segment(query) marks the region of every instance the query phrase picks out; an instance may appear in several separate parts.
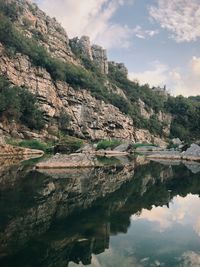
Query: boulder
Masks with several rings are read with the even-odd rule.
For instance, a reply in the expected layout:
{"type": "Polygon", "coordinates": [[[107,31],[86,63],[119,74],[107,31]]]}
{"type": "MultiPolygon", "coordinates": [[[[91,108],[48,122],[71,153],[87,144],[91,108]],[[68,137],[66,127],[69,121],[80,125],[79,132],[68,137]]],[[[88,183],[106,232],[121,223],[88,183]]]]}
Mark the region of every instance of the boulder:
{"type": "Polygon", "coordinates": [[[173,145],[177,145],[178,146],[182,145],[182,141],[178,138],[175,138],[171,140],[173,145]]]}
{"type": "Polygon", "coordinates": [[[90,144],[87,144],[83,146],[79,151],[80,152],[81,151],[85,153],[94,151],[95,150],[94,146],[90,144]]]}
{"type": "Polygon", "coordinates": [[[200,157],[200,146],[196,144],[191,144],[190,148],[189,148],[184,152],[182,153],[183,155],[188,157],[189,156],[196,157],[200,157]]]}
{"type": "Polygon", "coordinates": [[[131,144],[129,143],[124,143],[126,144],[122,144],[118,146],[113,150],[115,151],[124,152],[128,151],[131,147],[131,144]]]}
{"type": "Polygon", "coordinates": [[[200,161],[200,146],[199,146],[196,144],[192,144],[187,150],[181,153],[178,151],[161,151],[155,154],[150,155],[148,156],[149,158],[158,159],[169,159],[173,160],[177,159],[181,160],[196,161],[200,161]]]}

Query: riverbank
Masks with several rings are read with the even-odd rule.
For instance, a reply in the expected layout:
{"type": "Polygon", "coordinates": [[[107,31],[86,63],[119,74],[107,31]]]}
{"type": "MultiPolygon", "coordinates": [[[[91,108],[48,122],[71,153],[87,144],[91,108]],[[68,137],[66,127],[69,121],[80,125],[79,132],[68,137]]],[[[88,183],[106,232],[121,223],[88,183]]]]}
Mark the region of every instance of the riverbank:
{"type": "Polygon", "coordinates": [[[13,146],[5,144],[6,145],[0,145],[0,157],[15,157],[32,156],[43,156],[44,154],[44,152],[40,150],[26,148],[18,147],[13,146]]]}
{"type": "Polygon", "coordinates": [[[115,165],[125,165],[129,163],[128,157],[126,157],[127,155],[123,153],[114,153],[111,158],[111,153],[108,154],[107,158],[105,154],[98,154],[98,156],[94,154],[79,153],[76,153],[68,155],[61,154],[57,154],[53,156],[50,158],[38,163],[36,166],[37,169],[52,169],[73,168],[79,168],[102,167],[106,165],[106,164],[115,165]]]}
{"type": "Polygon", "coordinates": [[[196,144],[192,144],[187,150],[182,152],[176,151],[163,151],[152,153],[149,155],[147,155],[147,158],[152,159],[157,159],[174,160],[178,160],[191,161],[195,161],[200,162],[200,146],[196,144]]]}
{"type": "MultiPolygon", "coordinates": [[[[100,167],[105,164],[99,159],[106,158],[107,160],[115,158],[118,159],[122,158],[127,159],[123,161],[125,165],[128,161],[128,156],[130,156],[133,151],[129,152],[128,151],[108,150],[101,150],[97,151],[93,150],[88,150],[84,152],[75,153],[67,155],[58,153],[50,158],[41,162],[36,165],[36,168],[40,169],[73,168],[81,168],[96,167],[100,167]]],[[[197,144],[192,144],[190,148],[183,152],[175,151],[170,151],[166,150],[160,151],[158,148],[153,151],[149,151],[149,148],[145,151],[143,147],[142,157],[151,160],[151,159],[164,160],[162,159],[169,160],[175,160],[196,161],[200,161],[200,148],[197,144]]],[[[116,162],[112,163],[116,165],[116,162]]]]}

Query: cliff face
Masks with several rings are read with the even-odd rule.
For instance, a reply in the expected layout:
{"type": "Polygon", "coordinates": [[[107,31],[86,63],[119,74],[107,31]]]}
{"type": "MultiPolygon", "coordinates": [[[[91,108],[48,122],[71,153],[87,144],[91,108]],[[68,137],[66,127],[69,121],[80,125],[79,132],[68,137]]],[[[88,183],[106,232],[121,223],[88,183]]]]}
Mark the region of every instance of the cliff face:
{"type": "MultiPolygon", "coordinates": [[[[25,87],[33,93],[37,97],[40,107],[44,112],[46,124],[42,132],[32,133],[26,127],[12,123],[0,122],[0,132],[4,135],[10,136],[16,138],[29,138],[54,139],[58,131],[58,121],[60,116],[64,113],[68,114],[70,118],[70,122],[67,128],[68,132],[82,138],[89,138],[93,140],[107,138],[115,138],[132,140],[133,142],[140,141],[154,142],[158,144],[163,144],[159,137],[151,135],[148,130],[138,129],[134,126],[134,122],[131,118],[124,114],[116,107],[99,100],[92,96],[89,91],[82,89],[76,90],[64,82],[53,80],[48,72],[44,69],[40,67],[35,67],[27,56],[18,53],[11,56],[5,51],[5,47],[0,42],[0,74],[6,77],[15,85],[25,87]]],[[[25,0],[16,1],[12,0],[6,2],[14,2],[21,8],[17,19],[15,23],[16,27],[28,37],[33,37],[54,57],[81,66],[81,60],[72,51],[76,49],[94,63],[101,73],[105,75],[108,73],[108,64],[106,52],[102,47],[95,45],[91,45],[88,37],[84,36],[81,39],[75,38],[70,41],[65,31],[56,20],[49,17],[36,6],[25,0]]],[[[108,82],[106,86],[109,91],[127,99],[123,91],[119,87],[114,87],[108,82]]],[[[110,62],[110,64],[127,76],[127,68],[121,63],[110,62]]],[[[147,112],[143,104],[138,103],[138,107],[143,112],[143,116],[147,118],[153,114],[153,109],[147,112]]],[[[160,120],[166,121],[166,135],[168,134],[170,123],[170,118],[161,113],[160,120]]]]}
{"type": "Polygon", "coordinates": [[[50,52],[52,56],[63,60],[72,62],[76,64],[78,63],[73,54],[69,45],[69,39],[66,32],[61,26],[55,19],[56,18],[51,18],[44,13],[43,11],[38,8],[36,4],[32,4],[30,1],[22,0],[17,1],[13,0],[5,0],[11,3],[14,2],[19,8],[19,15],[17,20],[15,24],[26,36],[31,37],[36,37],[40,43],[42,45],[50,52]]]}
{"type": "MultiPolygon", "coordinates": [[[[63,82],[54,82],[51,78],[49,74],[45,69],[34,67],[26,56],[19,54],[13,58],[9,58],[4,52],[3,46],[1,44],[0,49],[1,58],[0,59],[0,73],[6,76],[13,84],[27,87],[32,93],[36,95],[40,104],[42,110],[44,111],[47,123],[46,127],[47,133],[51,126],[50,119],[59,117],[61,112],[66,111],[71,117],[69,128],[72,132],[81,137],[89,137],[93,139],[99,139],[108,137],[112,137],[126,139],[134,139],[134,130],[133,121],[128,117],[121,113],[118,108],[98,100],[91,96],[89,92],[85,90],[75,90],[67,84],[63,82]]],[[[15,129],[19,131],[21,129],[15,129]]]]}

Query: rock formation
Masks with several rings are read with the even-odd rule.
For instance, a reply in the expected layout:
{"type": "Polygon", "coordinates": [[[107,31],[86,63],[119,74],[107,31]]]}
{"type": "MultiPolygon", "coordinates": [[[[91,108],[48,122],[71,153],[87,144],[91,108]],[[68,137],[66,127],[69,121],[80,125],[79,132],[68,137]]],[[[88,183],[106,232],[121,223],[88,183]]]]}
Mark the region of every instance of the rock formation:
{"type": "MultiPolygon", "coordinates": [[[[50,133],[52,128],[51,121],[52,118],[58,118],[64,110],[71,118],[70,123],[68,127],[69,131],[78,136],[84,138],[90,138],[94,140],[108,138],[113,138],[126,139],[134,141],[147,141],[154,142],[154,138],[156,144],[162,143],[161,139],[158,138],[151,135],[148,130],[139,130],[135,129],[133,120],[124,114],[116,107],[112,105],[96,99],[86,90],[77,91],[64,82],[54,82],[46,70],[38,67],[33,66],[28,57],[18,54],[14,57],[10,57],[5,53],[4,46],[0,43],[0,73],[6,76],[15,85],[27,87],[32,93],[36,95],[41,108],[44,112],[47,123],[46,127],[41,133],[35,134],[31,134],[29,130],[24,127],[18,126],[16,124],[0,126],[4,133],[4,135],[12,136],[17,134],[22,138],[53,138],[50,133]]],[[[54,131],[58,132],[58,128],[54,131]]]]}
{"type": "Polygon", "coordinates": [[[108,65],[107,54],[106,50],[102,48],[103,47],[97,45],[93,45],[91,46],[90,38],[87,36],[82,36],[80,39],[77,37],[70,40],[70,44],[73,50],[77,53],[87,58],[94,63],[102,74],[108,74],[108,65]]]}
{"type": "Polygon", "coordinates": [[[103,74],[108,74],[108,67],[107,54],[106,50],[102,48],[103,47],[97,45],[93,45],[92,47],[92,51],[93,59],[94,62],[103,74]]]}
{"type": "MultiPolygon", "coordinates": [[[[31,130],[24,126],[14,122],[9,124],[4,121],[0,123],[0,133],[8,137],[23,139],[43,139],[56,140],[59,131],[58,124],[59,117],[63,114],[67,114],[70,119],[69,125],[67,125],[65,130],[70,134],[85,138],[96,140],[108,138],[127,139],[136,142],[154,142],[157,144],[167,145],[157,136],[153,136],[149,131],[141,129],[136,129],[134,121],[130,117],[123,113],[116,107],[103,101],[95,99],[87,89],[87,88],[76,90],[64,82],[53,80],[48,72],[43,68],[34,66],[28,56],[20,54],[10,55],[6,51],[4,46],[0,42],[0,74],[9,79],[12,84],[25,87],[37,97],[41,109],[44,113],[45,119],[44,129],[39,132],[31,132],[31,130]]],[[[71,51],[75,48],[95,64],[103,74],[108,74],[108,64],[106,52],[102,47],[95,45],[91,46],[89,38],[86,36],[69,40],[66,32],[56,20],[49,17],[35,5],[25,0],[16,1],[12,0],[8,2],[15,2],[17,6],[21,7],[19,16],[15,24],[18,29],[23,32],[26,36],[33,37],[43,46],[48,50],[52,57],[55,57],[64,61],[71,62],[76,65],[82,65],[81,60],[71,51]]],[[[108,92],[118,95],[126,100],[128,100],[123,90],[110,84],[108,80],[102,86],[106,84],[108,92]]],[[[127,70],[123,63],[110,63],[125,75],[127,75],[127,70]]],[[[161,115],[160,121],[167,121],[166,136],[169,130],[170,121],[161,115]]],[[[144,116],[148,117],[153,111],[145,112],[144,116]]]]}

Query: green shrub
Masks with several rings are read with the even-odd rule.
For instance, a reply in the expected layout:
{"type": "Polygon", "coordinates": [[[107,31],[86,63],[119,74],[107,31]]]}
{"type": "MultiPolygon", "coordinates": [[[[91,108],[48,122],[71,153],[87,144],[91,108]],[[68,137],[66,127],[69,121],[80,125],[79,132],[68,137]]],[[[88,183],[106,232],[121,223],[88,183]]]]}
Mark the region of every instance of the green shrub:
{"type": "Polygon", "coordinates": [[[69,126],[69,125],[71,118],[69,114],[67,114],[65,110],[62,110],[58,119],[59,126],[61,130],[66,130],[69,126]]]}
{"type": "Polygon", "coordinates": [[[122,141],[116,140],[100,140],[102,141],[98,142],[97,146],[97,150],[104,149],[109,149],[107,148],[113,149],[122,143],[120,142],[122,141]]]}
{"type": "Polygon", "coordinates": [[[109,157],[97,156],[97,158],[98,162],[106,166],[106,165],[111,166],[120,165],[120,160],[114,157],[109,157]]]}
{"type": "Polygon", "coordinates": [[[177,96],[179,97],[169,97],[165,104],[165,107],[166,111],[171,113],[173,117],[172,116],[171,131],[171,137],[179,137],[181,140],[188,141],[193,139],[194,140],[199,138],[200,128],[200,102],[198,101],[199,97],[186,98],[182,96],[177,96]]]}
{"type": "Polygon", "coordinates": [[[45,143],[43,143],[37,140],[25,140],[18,143],[18,145],[22,147],[33,149],[41,150],[45,152],[49,149],[49,146],[45,143]]]}
{"type": "Polygon", "coordinates": [[[59,144],[64,145],[68,148],[70,152],[74,152],[81,148],[84,144],[84,141],[83,140],[72,136],[67,136],[65,135],[61,137],[59,141],[59,144]]]}
{"type": "Polygon", "coordinates": [[[5,4],[5,0],[0,0],[0,11],[6,16],[10,18],[12,20],[10,21],[15,21],[18,17],[18,15],[22,13],[22,8],[14,2],[8,3],[10,4],[6,3],[5,4]]]}
{"type": "Polygon", "coordinates": [[[44,122],[43,115],[42,111],[40,111],[37,105],[37,101],[35,96],[27,90],[27,89],[15,86],[12,86],[9,81],[7,81],[4,77],[0,76],[0,118],[2,117],[6,117],[9,121],[13,120],[18,121],[24,124],[30,128],[30,129],[34,129],[39,130],[43,128],[44,122]]]}

